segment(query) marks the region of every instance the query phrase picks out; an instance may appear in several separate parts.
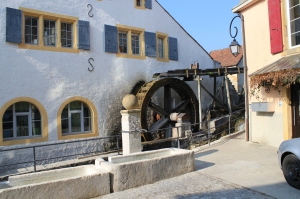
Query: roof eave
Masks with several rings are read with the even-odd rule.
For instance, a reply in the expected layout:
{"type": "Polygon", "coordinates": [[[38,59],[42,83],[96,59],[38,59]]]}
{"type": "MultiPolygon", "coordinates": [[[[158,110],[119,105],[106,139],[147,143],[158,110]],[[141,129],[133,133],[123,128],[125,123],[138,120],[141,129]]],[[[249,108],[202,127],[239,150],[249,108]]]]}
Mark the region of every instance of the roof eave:
{"type": "Polygon", "coordinates": [[[234,13],[238,13],[253,5],[259,1],[261,0],[245,0],[245,1],[237,5],[236,7],[232,8],[232,12],[234,13]]]}

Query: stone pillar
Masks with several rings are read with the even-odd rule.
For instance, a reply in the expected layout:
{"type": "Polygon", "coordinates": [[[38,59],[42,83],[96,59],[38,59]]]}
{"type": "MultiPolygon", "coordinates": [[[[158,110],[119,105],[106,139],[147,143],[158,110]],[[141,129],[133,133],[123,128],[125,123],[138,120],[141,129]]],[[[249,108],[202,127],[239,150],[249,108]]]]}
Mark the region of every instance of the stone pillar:
{"type": "Polygon", "coordinates": [[[122,119],[122,137],[123,155],[127,155],[132,153],[141,152],[142,148],[141,143],[141,133],[139,132],[135,132],[136,129],[140,129],[140,109],[134,109],[132,110],[123,110],[121,111],[122,119]]]}

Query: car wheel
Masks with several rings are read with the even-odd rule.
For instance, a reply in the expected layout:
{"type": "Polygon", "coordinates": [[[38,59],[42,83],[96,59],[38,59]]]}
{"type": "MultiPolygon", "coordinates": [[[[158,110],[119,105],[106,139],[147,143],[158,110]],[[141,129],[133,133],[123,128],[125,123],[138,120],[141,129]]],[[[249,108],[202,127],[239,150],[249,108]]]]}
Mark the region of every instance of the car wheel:
{"type": "Polygon", "coordinates": [[[291,154],[289,155],[288,155],[284,158],[282,166],[283,170],[283,173],[286,180],[289,185],[295,188],[300,189],[300,161],[295,155],[291,154]]]}

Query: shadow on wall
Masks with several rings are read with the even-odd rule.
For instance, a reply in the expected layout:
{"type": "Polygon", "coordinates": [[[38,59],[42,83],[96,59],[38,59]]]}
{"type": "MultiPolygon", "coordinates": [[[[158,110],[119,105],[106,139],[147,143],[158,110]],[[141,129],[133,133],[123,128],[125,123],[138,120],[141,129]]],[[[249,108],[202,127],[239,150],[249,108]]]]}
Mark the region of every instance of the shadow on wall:
{"type": "Polygon", "coordinates": [[[131,94],[136,95],[140,89],[146,82],[143,80],[139,80],[134,86],[131,90],[130,93],[131,94]]]}

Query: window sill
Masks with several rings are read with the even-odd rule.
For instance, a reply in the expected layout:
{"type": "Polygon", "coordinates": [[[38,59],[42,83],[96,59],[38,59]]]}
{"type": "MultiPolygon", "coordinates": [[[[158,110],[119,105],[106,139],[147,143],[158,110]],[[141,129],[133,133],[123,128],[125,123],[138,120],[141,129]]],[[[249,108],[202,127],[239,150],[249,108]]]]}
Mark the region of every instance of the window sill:
{"type": "Polygon", "coordinates": [[[142,55],[137,55],[129,54],[121,53],[117,53],[116,56],[118,57],[125,58],[138,59],[145,60],[146,58],[146,56],[142,55]]]}
{"type": "Polygon", "coordinates": [[[141,6],[135,6],[136,9],[145,10],[146,10],[146,8],[141,6]]]}
{"type": "Polygon", "coordinates": [[[157,58],[157,61],[164,62],[169,62],[170,60],[166,58],[157,58]]]}
{"type": "Polygon", "coordinates": [[[290,55],[295,54],[300,52],[300,47],[292,47],[294,48],[286,49],[284,50],[282,54],[282,56],[290,55]]]}
{"type": "Polygon", "coordinates": [[[49,46],[45,46],[33,45],[21,43],[21,44],[18,45],[19,48],[24,49],[40,50],[47,51],[61,52],[74,53],[79,53],[79,50],[78,49],[70,48],[55,47],[49,46]]]}
{"type": "Polygon", "coordinates": [[[0,142],[1,147],[2,146],[5,146],[16,145],[32,143],[40,142],[44,142],[48,141],[48,137],[44,137],[38,136],[40,137],[33,137],[29,138],[29,137],[24,138],[20,138],[8,139],[9,140],[5,139],[0,142]]]}

